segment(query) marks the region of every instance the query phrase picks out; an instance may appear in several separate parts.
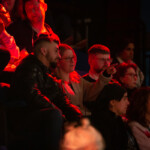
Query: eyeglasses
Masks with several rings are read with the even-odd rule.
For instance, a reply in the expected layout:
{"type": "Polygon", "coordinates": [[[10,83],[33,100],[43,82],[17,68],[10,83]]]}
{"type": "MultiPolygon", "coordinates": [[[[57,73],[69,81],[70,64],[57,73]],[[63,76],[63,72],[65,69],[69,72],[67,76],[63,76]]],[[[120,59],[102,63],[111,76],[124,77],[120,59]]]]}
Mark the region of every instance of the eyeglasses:
{"type": "Polygon", "coordinates": [[[114,59],[110,58],[107,59],[103,58],[95,58],[102,63],[106,62],[111,63],[112,63],[112,60],[114,59]]]}
{"type": "Polygon", "coordinates": [[[132,77],[137,77],[137,74],[132,73],[128,73],[124,75],[128,75],[132,77]]]}
{"type": "Polygon", "coordinates": [[[75,61],[76,63],[77,59],[74,55],[73,57],[71,57],[61,58],[61,60],[64,60],[68,62],[73,61],[75,61]]]}

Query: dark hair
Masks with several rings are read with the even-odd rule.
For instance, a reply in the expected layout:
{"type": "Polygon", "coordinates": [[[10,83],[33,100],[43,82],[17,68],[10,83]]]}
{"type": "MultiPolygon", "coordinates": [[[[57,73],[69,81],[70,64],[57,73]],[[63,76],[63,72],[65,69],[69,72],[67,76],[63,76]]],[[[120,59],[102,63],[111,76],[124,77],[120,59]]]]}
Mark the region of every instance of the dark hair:
{"type": "Polygon", "coordinates": [[[34,45],[33,47],[34,51],[39,48],[40,44],[44,42],[52,42],[53,41],[57,43],[58,45],[60,42],[60,40],[58,36],[54,33],[50,34],[52,35],[42,34],[35,40],[34,45]]]}
{"type": "Polygon", "coordinates": [[[136,72],[137,68],[136,64],[132,63],[123,63],[125,62],[121,63],[117,66],[116,67],[117,72],[114,74],[113,78],[120,82],[121,84],[120,77],[124,77],[125,74],[129,68],[133,68],[136,72]]]}
{"type": "Polygon", "coordinates": [[[105,86],[98,97],[96,101],[96,104],[99,108],[100,106],[99,110],[102,109],[102,110],[107,109],[109,108],[109,104],[111,100],[113,100],[120,101],[125,93],[126,93],[126,89],[122,87],[119,83],[109,83],[109,84],[105,86]]]}
{"type": "Polygon", "coordinates": [[[15,0],[14,6],[10,14],[11,15],[11,19],[14,21],[19,18],[22,18],[22,10],[23,10],[22,6],[23,8],[22,4],[23,4],[22,0],[15,0]]]}
{"type": "Polygon", "coordinates": [[[146,109],[147,105],[148,98],[150,95],[150,87],[142,87],[138,89],[132,94],[130,105],[127,111],[127,117],[129,120],[130,121],[136,121],[143,125],[144,126],[148,126],[146,125],[146,121],[145,114],[146,116],[147,107],[146,109]]]}
{"type": "Polygon", "coordinates": [[[110,54],[110,52],[109,48],[104,45],[100,44],[95,44],[89,48],[88,51],[88,55],[93,54],[99,53],[102,54],[110,54]]]}
{"type": "MultiPolygon", "coordinates": [[[[20,4],[18,8],[18,11],[22,20],[28,20],[27,15],[25,10],[25,6],[26,2],[31,1],[29,0],[20,0],[20,4]]],[[[18,1],[19,0],[17,0],[17,1],[18,1]]],[[[40,0],[38,0],[38,1],[39,1],[40,0]]]]}
{"type": "Polygon", "coordinates": [[[121,38],[117,41],[115,50],[117,54],[121,53],[127,46],[129,43],[135,43],[133,39],[132,38],[124,37],[126,38],[121,38]]]}
{"type": "Polygon", "coordinates": [[[74,53],[75,53],[72,47],[64,43],[61,43],[59,46],[59,50],[61,51],[59,51],[61,56],[62,56],[64,52],[68,49],[72,50],[74,53]]]}

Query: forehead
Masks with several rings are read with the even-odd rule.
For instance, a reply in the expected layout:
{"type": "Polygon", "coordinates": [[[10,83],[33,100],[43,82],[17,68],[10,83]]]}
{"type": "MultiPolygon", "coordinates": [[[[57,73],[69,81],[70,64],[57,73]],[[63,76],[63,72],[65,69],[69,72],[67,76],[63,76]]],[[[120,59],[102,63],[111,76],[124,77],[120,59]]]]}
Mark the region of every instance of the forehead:
{"type": "Polygon", "coordinates": [[[29,5],[41,3],[44,3],[44,0],[28,0],[25,4],[25,5],[29,5]]]}
{"type": "Polygon", "coordinates": [[[96,58],[110,58],[110,54],[104,54],[98,53],[94,55],[96,58]]]}
{"type": "Polygon", "coordinates": [[[129,73],[135,73],[135,69],[131,67],[127,69],[126,72],[129,73]]]}
{"type": "Polygon", "coordinates": [[[134,49],[135,47],[134,43],[128,43],[128,46],[127,44],[126,48],[130,48],[134,49]]]}
{"type": "Polygon", "coordinates": [[[69,56],[72,55],[70,56],[75,55],[75,52],[70,49],[67,49],[67,51],[66,49],[62,55],[63,56],[69,56]]]}

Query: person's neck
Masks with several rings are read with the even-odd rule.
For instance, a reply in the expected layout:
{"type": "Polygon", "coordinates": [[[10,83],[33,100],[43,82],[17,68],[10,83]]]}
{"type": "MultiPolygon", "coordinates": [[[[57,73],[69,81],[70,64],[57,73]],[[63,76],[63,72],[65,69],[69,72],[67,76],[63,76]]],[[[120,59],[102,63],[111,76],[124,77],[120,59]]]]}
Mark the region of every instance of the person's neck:
{"type": "Polygon", "coordinates": [[[89,71],[89,75],[92,79],[97,80],[99,79],[99,74],[101,73],[97,73],[95,70],[91,69],[89,71]]]}
{"type": "Polygon", "coordinates": [[[56,72],[58,76],[58,77],[64,81],[65,81],[69,82],[70,80],[69,76],[70,74],[66,72],[59,68],[59,70],[58,68],[56,72]]]}
{"type": "Polygon", "coordinates": [[[126,60],[122,57],[124,56],[118,56],[126,63],[131,63],[131,60],[126,60]]]}
{"type": "Polygon", "coordinates": [[[42,33],[46,32],[46,29],[44,25],[44,22],[41,21],[39,24],[39,22],[33,23],[31,23],[32,29],[39,34],[42,33]],[[41,22],[42,22],[42,23],[41,24],[41,22]]]}

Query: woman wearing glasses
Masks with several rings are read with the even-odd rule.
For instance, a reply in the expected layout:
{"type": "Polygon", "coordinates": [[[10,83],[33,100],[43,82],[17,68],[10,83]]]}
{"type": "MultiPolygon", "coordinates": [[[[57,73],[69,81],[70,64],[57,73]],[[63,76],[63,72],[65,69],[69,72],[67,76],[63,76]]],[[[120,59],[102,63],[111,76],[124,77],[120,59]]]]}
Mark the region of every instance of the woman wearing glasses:
{"type": "Polygon", "coordinates": [[[114,79],[115,79],[119,82],[120,82],[123,87],[126,88],[126,89],[128,93],[128,97],[130,97],[132,93],[137,87],[137,71],[136,73],[137,68],[135,64],[133,63],[123,63],[119,64],[116,68],[117,70],[116,74],[114,74],[114,79]]]}
{"type": "MultiPolygon", "coordinates": [[[[64,89],[65,90],[67,95],[70,99],[72,103],[80,108],[83,114],[83,115],[87,116],[91,114],[90,113],[84,106],[84,102],[87,101],[93,101],[96,99],[100,92],[107,83],[111,80],[111,76],[109,77],[105,77],[102,73],[100,76],[99,80],[96,81],[98,82],[91,83],[85,80],[76,72],[75,73],[75,68],[77,60],[77,59],[76,55],[74,51],[69,45],[65,44],[60,44],[60,48],[59,46],[61,58],[58,64],[58,66],[56,70],[56,73],[57,77],[61,79],[64,89]]],[[[114,73],[114,67],[110,67],[109,70],[112,70],[110,75],[114,73]]]]}

